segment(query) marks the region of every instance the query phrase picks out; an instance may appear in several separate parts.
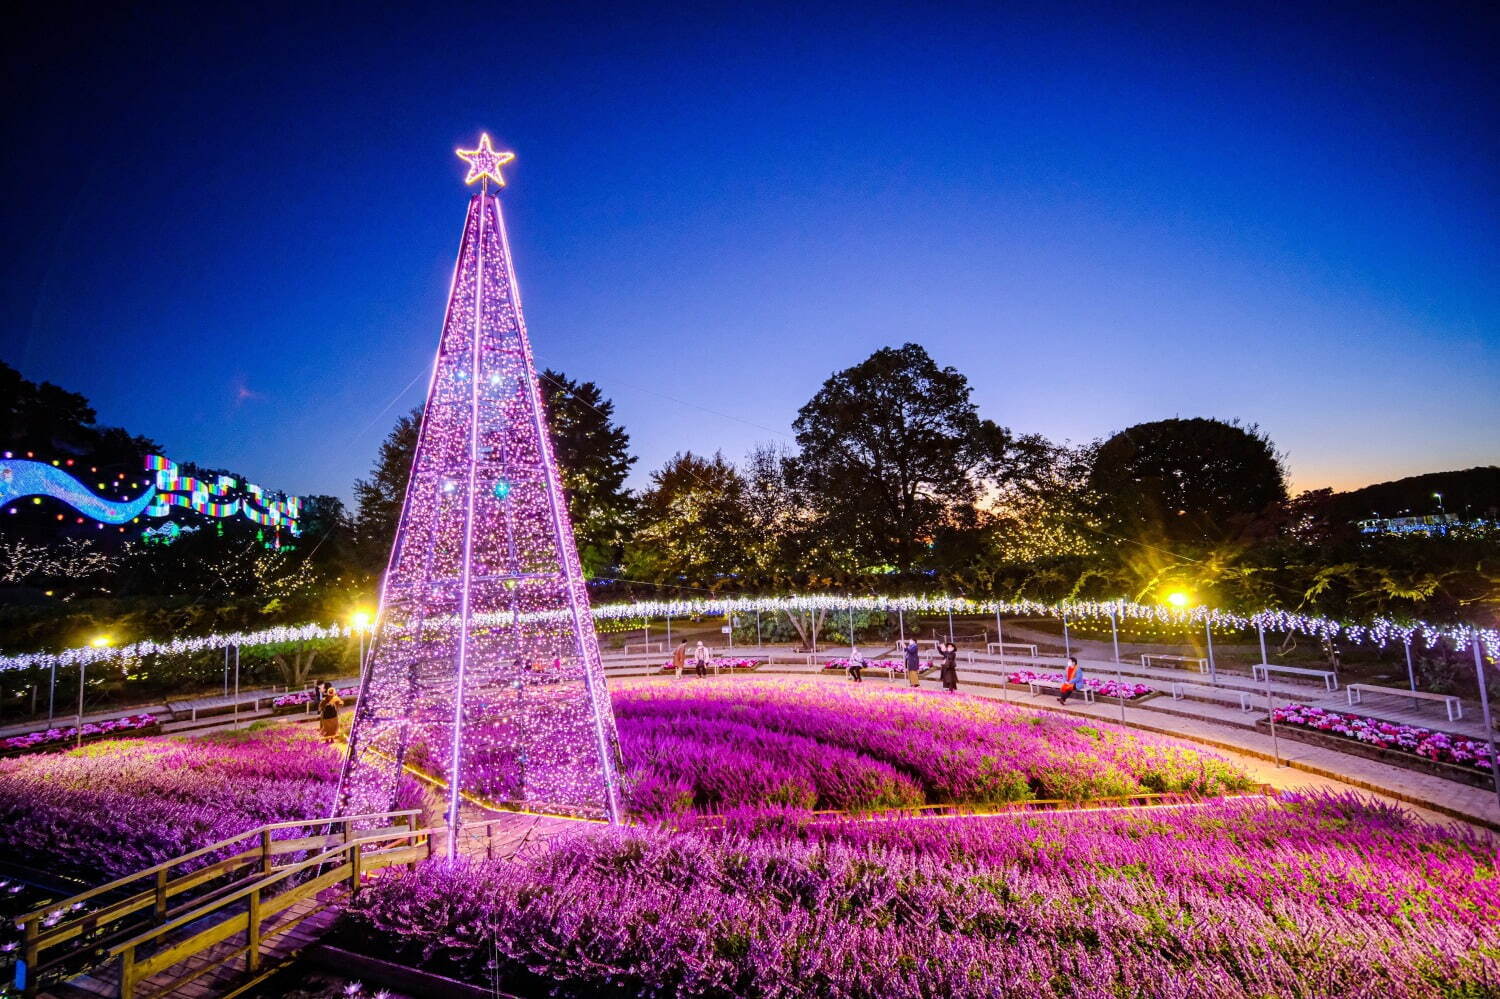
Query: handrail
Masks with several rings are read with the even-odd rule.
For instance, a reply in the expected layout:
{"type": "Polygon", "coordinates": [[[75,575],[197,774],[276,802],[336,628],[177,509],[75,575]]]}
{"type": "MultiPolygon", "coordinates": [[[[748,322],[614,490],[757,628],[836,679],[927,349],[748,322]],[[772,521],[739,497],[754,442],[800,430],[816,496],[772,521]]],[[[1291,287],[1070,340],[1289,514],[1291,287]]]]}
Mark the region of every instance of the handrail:
{"type": "Polygon", "coordinates": [[[445,826],[425,828],[358,837],[346,841],[315,856],[282,868],[272,874],[173,919],[152,928],[113,947],[107,952],[111,957],[117,956],[125,950],[149,941],[169,931],[197,920],[217,910],[281,882],[291,875],[312,866],[319,866],[356,845],[364,846],[369,843],[401,839],[409,839],[447,830],[445,826]]]}
{"type": "Polygon", "coordinates": [[[178,856],[71,897],[39,908],[14,918],[17,927],[23,927],[26,922],[44,918],[51,913],[153,874],[170,869],[191,860],[239,842],[247,838],[283,828],[324,824],[341,821],[357,821],[374,818],[420,815],[422,809],[405,810],[301,820],[291,820],[258,826],[234,836],[178,856]]]}

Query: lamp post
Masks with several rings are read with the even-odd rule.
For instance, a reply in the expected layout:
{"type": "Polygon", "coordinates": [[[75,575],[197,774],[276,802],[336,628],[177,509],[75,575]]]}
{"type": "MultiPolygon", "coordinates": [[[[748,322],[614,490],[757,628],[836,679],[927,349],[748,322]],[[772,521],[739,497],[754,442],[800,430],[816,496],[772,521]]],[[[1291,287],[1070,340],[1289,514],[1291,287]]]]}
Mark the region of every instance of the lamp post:
{"type": "Polygon", "coordinates": [[[351,621],[352,629],[357,633],[359,641],[359,674],[363,675],[366,656],[366,634],[371,622],[371,616],[368,612],[361,610],[353,615],[351,621]]]}
{"type": "Polygon", "coordinates": [[[1484,670],[1482,643],[1477,630],[1472,641],[1477,683],[1481,702],[1483,724],[1489,751],[1492,779],[1497,799],[1500,802],[1500,759],[1496,755],[1496,747],[1490,706],[1487,689],[1487,682],[1484,670]]]}
{"type": "Polygon", "coordinates": [[[1071,656],[1071,652],[1070,637],[1066,612],[1064,609],[1061,613],[1062,630],[1065,648],[1065,658],[1071,656]]]}
{"type": "MultiPolygon", "coordinates": [[[[1280,768],[1279,745],[1275,725],[1273,695],[1270,684],[1269,669],[1263,669],[1268,710],[1268,719],[1273,747],[1273,758],[1276,766],[1280,768]]],[[[1258,619],[1256,623],[1261,654],[1262,665],[1266,665],[1267,661],[1264,630],[1264,623],[1258,619]]]]}
{"type": "MultiPolygon", "coordinates": [[[[75,746],[81,746],[83,718],[84,694],[87,659],[80,659],[80,669],[77,720],[75,728],[76,738],[75,746]]],[[[92,647],[101,649],[109,647],[113,640],[108,636],[97,636],[89,642],[92,647]]]]}

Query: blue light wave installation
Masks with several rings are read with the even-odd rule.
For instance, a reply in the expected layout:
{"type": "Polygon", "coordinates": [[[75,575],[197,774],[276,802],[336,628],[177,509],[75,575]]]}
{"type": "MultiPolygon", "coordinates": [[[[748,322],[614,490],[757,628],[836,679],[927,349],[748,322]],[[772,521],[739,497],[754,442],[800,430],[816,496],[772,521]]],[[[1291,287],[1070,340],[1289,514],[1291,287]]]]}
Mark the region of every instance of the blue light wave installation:
{"type": "Polygon", "coordinates": [[[28,496],[46,496],[67,504],[81,514],[102,523],[125,524],[140,516],[156,495],[155,487],[150,487],[139,497],[126,501],[113,501],[100,496],[60,468],[38,461],[11,459],[0,461],[0,506],[28,496]]]}

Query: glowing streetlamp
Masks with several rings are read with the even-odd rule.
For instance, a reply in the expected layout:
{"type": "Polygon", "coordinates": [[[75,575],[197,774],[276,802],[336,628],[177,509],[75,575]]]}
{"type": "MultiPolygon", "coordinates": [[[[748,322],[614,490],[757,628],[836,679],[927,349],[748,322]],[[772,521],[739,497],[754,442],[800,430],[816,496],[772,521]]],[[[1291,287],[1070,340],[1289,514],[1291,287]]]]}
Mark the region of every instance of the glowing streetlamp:
{"type": "Polygon", "coordinates": [[[1174,590],[1165,596],[1165,602],[1174,607],[1180,609],[1186,609],[1192,602],[1192,598],[1187,592],[1179,590],[1174,590]]]}
{"type": "Polygon", "coordinates": [[[354,631],[358,634],[360,647],[359,662],[359,668],[362,675],[366,652],[365,637],[369,629],[372,619],[368,611],[360,610],[353,614],[351,618],[351,625],[354,631]]]}
{"type": "MultiPolygon", "coordinates": [[[[76,736],[75,746],[81,746],[82,736],[84,693],[87,661],[80,659],[80,671],[77,716],[75,728],[76,736]]],[[[107,635],[99,635],[90,640],[90,644],[93,648],[100,649],[106,648],[112,645],[112,638],[107,635]]]]}

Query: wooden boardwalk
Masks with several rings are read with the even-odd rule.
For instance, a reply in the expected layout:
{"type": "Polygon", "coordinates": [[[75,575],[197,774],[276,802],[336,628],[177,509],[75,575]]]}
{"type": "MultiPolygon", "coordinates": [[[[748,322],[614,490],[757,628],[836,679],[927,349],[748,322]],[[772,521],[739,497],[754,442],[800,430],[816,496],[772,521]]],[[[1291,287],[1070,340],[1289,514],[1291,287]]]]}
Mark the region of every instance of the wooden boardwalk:
{"type": "MultiPolygon", "coordinates": [[[[294,961],[303,950],[317,941],[331,928],[348,896],[347,885],[341,883],[299,900],[264,923],[260,932],[260,968],[250,971],[247,931],[239,932],[140,982],[129,999],[228,999],[245,993],[294,961]]],[[[459,837],[459,852],[464,858],[502,860],[527,856],[561,833],[600,825],[582,820],[521,813],[474,811],[465,814],[459,837]]],[[[117,958],[91,972],[44,990],[38,995],[55,999],[121,996],[121,963],[117,958]]],[[[244,906],[211,915],[180,928],[172,940],[185,939],[228,916],[245,913],[244,906]]],[[[435,856],[443,856],[448,845],[440,836],[433,836],[432,849],[435,856]]],[[[368,878],[399,876],[403,869],[394,867],[369,873],[368,878]]]]}

